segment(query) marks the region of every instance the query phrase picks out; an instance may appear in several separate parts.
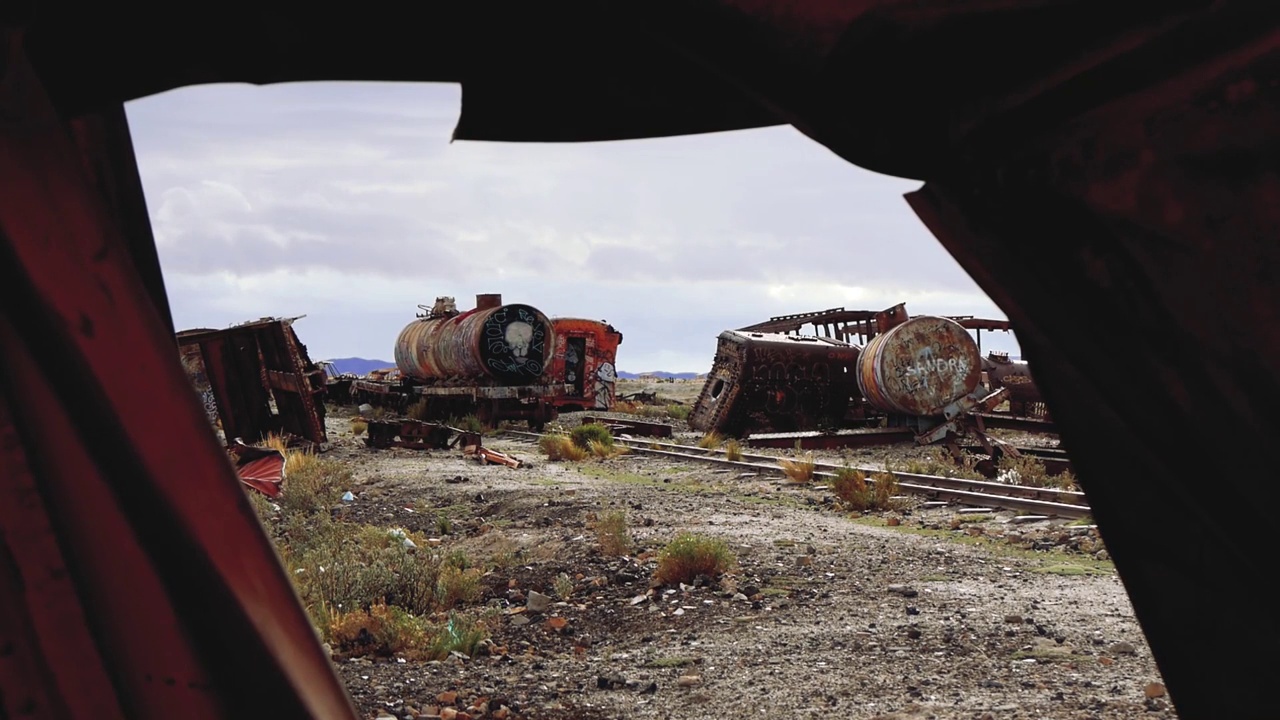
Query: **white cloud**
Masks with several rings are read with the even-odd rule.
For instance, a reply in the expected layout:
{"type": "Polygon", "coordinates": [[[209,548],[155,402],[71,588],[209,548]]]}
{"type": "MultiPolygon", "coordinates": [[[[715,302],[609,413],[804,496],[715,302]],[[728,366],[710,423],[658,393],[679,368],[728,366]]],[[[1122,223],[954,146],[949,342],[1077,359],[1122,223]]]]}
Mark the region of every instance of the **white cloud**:
{"type": "Polygon", "coordinates": [[[876,310],[905,300],[911,312],[1004,317],[923,227],[901,197],[919,183],[876,175],[850,165],[789,127],[618,143],[536,144],[448,142],[460,107],[456,86],[384,83],[310,83],[274,86],[199,86],[134,101],[128,110],[164,272],[179,327],[221,326],[261,316],[307,314],[297,329],[315,357],[355,355],[389,357],[395,336],[417,308],[440,295],[454,295],[465,308],[477,293],[496,292],[555,314],[606,318],[625,334],[619,362],[623,370],[704,370],[710,365],[716,333],[775,315],[834,307],[876,310]]]}

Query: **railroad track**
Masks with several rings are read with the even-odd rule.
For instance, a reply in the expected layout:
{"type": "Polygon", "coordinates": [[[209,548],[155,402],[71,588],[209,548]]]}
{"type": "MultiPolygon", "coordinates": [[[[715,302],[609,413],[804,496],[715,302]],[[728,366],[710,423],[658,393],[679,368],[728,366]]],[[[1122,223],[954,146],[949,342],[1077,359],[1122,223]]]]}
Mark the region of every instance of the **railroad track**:
{"type": "MultiPolygon", "coordinates": [[[[901,492],[978,508],[998,508],[1027,514],[1074,519],[1089,517],[1091,512],[1083,493],[975,480],[894,471],[901,492]]],[[[614,442],[625,446],[637,453],[685,461],[693,461],[755,473],[785,475],[778,457],[744,452],[739,460],[728,460],[723,450],[627,438],[615,438],[614,442]]],[[[844,466],[815,461],[814,477],[831,481],[844,466]]],[[[503,434],[534,443],[544,434],[524,431],[506,430],[503,434]]],[[[885,472],[881,468],[850,466],[867,474],[869,479],[873,473],[885,472]]]]}

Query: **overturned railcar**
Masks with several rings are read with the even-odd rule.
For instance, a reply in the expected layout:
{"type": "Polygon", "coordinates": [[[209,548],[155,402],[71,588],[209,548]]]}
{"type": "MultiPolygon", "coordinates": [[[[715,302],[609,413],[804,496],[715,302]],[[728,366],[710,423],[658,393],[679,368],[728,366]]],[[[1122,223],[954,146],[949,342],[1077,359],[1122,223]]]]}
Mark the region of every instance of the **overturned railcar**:
{"type": "Polygon", "coordinates": [[[891,416],[915,418],[942,416],[950,405],[976,391],[981,378],[982,362],[975,340],[961,324],[948,318],[918,315],[875,336],[865,347],[858,360],[856,379],[858,391],[869,404],[891,416]]]}
{"type": "Polygon", "coordinates": [[[1026,361],[1010,359],[1009,354],[1004,352],[991,351],[982,360],[983,373],[987,386],[991,389],[1005,388],[1008,392],[1009,411],[1012,415],[1045,417],[1049,415],[1042,396],[1026,361]]]}
{"type": "Polygon", "coordinates": [[[712,368],[688,419],[690,427],[699,431],[738,436],[753,432],[772,431],[786,432],[804,429],[840,426],[851,413],[857,413],[859,394],[856,377],[860,347],[834,338],[728,330],[719,334],[717,350],[712,368]]]}

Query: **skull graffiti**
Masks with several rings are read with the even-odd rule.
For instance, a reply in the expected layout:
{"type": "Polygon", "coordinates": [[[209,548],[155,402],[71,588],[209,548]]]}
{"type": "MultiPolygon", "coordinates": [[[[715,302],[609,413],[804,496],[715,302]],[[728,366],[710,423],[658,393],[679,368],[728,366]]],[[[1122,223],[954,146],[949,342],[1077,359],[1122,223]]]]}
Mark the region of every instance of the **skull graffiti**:
{"type": "Polygon", "coordinates": [[[504,337],[513,355],[517,358],[526,358],[533,336],[533,326],[528,323],[516,321],[508,325],[504,337]]]}

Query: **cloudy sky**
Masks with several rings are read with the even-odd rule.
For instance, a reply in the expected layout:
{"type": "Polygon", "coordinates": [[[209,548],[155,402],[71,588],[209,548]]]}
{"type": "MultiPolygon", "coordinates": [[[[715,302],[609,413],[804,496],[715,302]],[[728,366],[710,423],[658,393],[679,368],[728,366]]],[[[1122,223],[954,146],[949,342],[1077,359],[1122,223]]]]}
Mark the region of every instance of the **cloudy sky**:
{"type": "MultiPolygon", "coordinates": [[[[856,169],[789,127],[654,140],[579,144],[524,144],[449,142],[461,106],[458,86],[384,83],[309,83],[262,87],[227,85],[184,88],[132,102],[127,109],[177,329],[224,326],[266,316],[307,315],[294,326],[314,359],[355,356],[391,360],[395,337],[421,305],[447,294],[469,309],[478,293],[501,293],[505,301],[532,304],[548,315],[585,316],[609,321],[625,335],[617,364],[622,371],[707,371],[719,332],[779,315],[830,308],[879,309],[906,301],[908,312],[1005,317],[917,220],[901,196],[920,184],[856,169]]],[[[1012,335],[984,333],[983,347],[1017,350],[1012,335]]]]}

